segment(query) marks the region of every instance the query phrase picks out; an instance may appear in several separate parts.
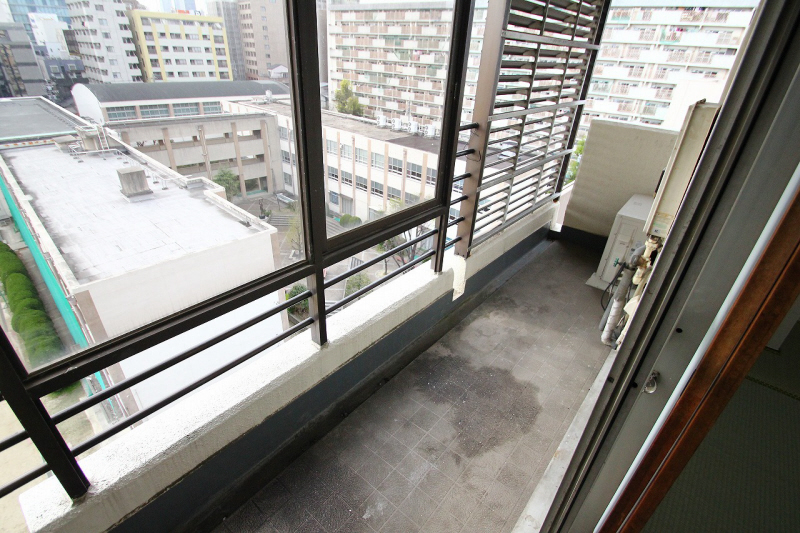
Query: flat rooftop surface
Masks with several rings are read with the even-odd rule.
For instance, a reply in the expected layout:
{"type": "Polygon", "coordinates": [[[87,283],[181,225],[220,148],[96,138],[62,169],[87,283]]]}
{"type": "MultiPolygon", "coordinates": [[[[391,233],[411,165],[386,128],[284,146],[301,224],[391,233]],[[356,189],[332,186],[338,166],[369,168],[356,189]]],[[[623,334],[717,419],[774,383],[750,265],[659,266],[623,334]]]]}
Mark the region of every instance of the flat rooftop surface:
{"type": "Polygon", "coordinates": [[[8,142],[19,139],[27,139],[41,137],[50,137],[75,133],[75,127],[80,124],[76,122],[67,114],[59,111],[56,107],[38,99],[30,98],[12,98],[0,100],[0,141],[8,142]]]}
{"type": "Polygon", "coordinates": [[[145,267],[253,235],[261,230],[246,227],[205,198],[203,189],[181,189],[171,182],[166,190],[162,190],[162,183],[155,185],[148,179],[153,194],[143,201],[131,202],[121,193],[117,169],[130,166],[123,163],[129,158],[117,155],[72,157],[53,145],[5,150],[0,152],[77,279],[81,283],[102,279],[145,267]]]}
{"type": "Polygon", "coordinates": [[[330,432],[215,529],[215,533],[270,532],[495,533],[512,531],[610,351],[601,342],[597,324],[601,318],[600,291],[585,285],[600,256],[560,241],[539,245],[546,248],[427,351],[420,355],[330,432]]]}
{"type": "MultiPolygon", "coordinates": [[[[406,132],[394,131],[389,128],[380,128],[372,121],[365,121],[353,118],[349,118],[345,115],[323,110],[322,115],[323,126],[359,134],[369,138],[391,143],[431,153],[438,154],[441,138],[429,138],[419,135],[411,135],[406,132]]],[[[255,107],[269,110],[287,117],[292,117],[291,106],[283,103],[271,103],[267,104],[251,104],[255,107]]]]}

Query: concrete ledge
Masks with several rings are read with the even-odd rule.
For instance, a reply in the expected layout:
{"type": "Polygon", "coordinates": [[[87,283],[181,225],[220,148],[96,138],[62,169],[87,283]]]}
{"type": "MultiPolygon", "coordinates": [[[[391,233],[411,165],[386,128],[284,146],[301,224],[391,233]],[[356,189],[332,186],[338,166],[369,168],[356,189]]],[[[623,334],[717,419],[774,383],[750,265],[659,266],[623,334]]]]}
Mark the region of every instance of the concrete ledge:
{"type": "MultiPolygon", "coordinates": [[[[328,319],[330,342],[320,349],[305,331],[192,394],[190,399],[170,405],[133,430],[127,431],[79,462],[93,484],[87,496],[73,503],[53,477],[25,492],[19,500],[31,531],[87,532],[114,529],[121,531],[172,531],[214,521],[209,517],[235,500],[230,491],[244,490],[250,478],[268,475],[261,473],[310,426],[322,418],[335,425],[335,408],[345,399],[372,392],[367,389],[378,375],[392,375],[436,338],[421,339],[428,330],[439,336],[454,325],[453,269],[437,275],[424,265],[379,288],[328,319]]],[[[552,218],[552,208],[529,216],[478,248],[465,265],[473,274],[467,296],[472,296],[505,271],[544,239],[547,225],[552,218]]],[[[237,344],[234,337],[229,347],[242,352],[253,347],[237,344]]]]}

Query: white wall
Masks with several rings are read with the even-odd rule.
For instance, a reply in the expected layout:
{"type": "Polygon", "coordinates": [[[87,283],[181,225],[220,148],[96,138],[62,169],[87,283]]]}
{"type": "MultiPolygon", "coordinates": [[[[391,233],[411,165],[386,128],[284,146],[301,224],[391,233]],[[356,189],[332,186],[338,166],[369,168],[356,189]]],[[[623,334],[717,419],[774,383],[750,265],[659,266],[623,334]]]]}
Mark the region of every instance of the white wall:
{"type": "Polygon", "coordinates": [[[89,292],[106,333],[113,337],[174,313],[273,271],[274,267],[271,242],[271,231],[262,231],[249,237],[113,277],[100,280],[83,285],[76,292],[89,292]]]}
{"type": "Polygon", "coordinates": [[[677,132],[654,127],[634,125],[603,119],[594,119],[591,124],[580,166],[564,220],[564,226],[607,237],[612,227],[616,214],[635,193],[653,197],[662,171],[665,167],[677,137],[677,132]]]}

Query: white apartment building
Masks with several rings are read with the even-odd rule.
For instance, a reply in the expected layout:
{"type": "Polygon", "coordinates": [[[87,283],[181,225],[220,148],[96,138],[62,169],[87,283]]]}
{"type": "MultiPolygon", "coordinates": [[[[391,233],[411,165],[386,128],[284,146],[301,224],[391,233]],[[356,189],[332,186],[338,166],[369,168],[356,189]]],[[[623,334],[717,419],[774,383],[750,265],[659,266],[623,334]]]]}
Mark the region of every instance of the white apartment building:
{"type": "Polygon", "coordinates": [[[710,102],[719,102],[758,0],[679,0],[617,0],[612,4],[603,34],[602,47],[595,66],[581,126],[585,132],[594,117],[679,129],[688,106],[704,97],[710,102]]]}
{"type": "Polygon", "coordinates": [[[227,80],[232,79],[227,37],[222,18],[178,13],[168,13],[134,10],[128,12],[143,82],[174,81],[227,80]]]}
{"type": "Polygon", "coordinates": [[[66,41],[63,31],[69,29],[69,25],[59,19],[57,15],[48,13],[29,13],[28,17],[35,40],[38,45],[46,46],[48,57],[53,58],[68,58],[69,54],[66,41]]]}
{"type": "Polygon", "coordinates": [[[95,83],[113,83],[143,81],[128,18],[126,12],[126,7],[122,0],[71,0],[67,2],[69,8],[72,24],[81,58],[84,64],[86,78],[95,83]]]}
{"type": "MultiPolygon", "coordinates": [[[[442,116],[451,30],[452,2],[411,0],[403,2],[364,3],[346,3],[333,0],[328,7],[328,52],[329,86],[331,102],[342,80],[349,80],[364,110],[364,115],[373,118],[400,119],[409,123],[416,122],[420,127],[428,125],[438,126],[442,116]]],[[[475,9],[466,90],[467,103],[464,108],[469,109],[469,99],[474,96],[487,4],[486,0],[477,0],[475,9]]]]}

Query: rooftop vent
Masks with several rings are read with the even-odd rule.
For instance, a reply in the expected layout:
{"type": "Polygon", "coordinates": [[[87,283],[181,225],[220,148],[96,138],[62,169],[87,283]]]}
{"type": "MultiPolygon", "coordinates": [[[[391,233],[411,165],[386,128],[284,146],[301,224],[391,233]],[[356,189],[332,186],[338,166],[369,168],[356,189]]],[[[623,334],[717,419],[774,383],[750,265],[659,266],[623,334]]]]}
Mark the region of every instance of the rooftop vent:
{"type": "Polygon", "coordinates": [[[132,166],[118,169],[117,170],[120,182],[122,194],[131,201],[135,201],[144,199],[153,192],[149,187],[147,183],[145,172],[140,166],[132,166]]]}

